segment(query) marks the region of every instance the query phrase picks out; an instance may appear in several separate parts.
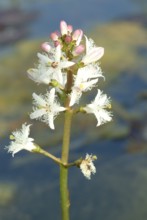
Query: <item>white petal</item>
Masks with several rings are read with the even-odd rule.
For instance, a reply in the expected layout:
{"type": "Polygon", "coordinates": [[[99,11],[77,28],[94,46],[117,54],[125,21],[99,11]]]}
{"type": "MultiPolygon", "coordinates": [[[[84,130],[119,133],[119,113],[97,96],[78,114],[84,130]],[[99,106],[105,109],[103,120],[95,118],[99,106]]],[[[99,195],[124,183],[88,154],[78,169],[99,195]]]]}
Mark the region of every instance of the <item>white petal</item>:
{"type": "Polygon", "coordinates": [[[55,55],[55,60],[56,62],[60,62],[61,56],[61,46],[59,44],[56,48],[55,55]]]}
{"type": "Polygon", "coordinates": [[[91,89],[98,81],[98,79],[93,79],[95,80],[91,80],[87,82],[83,83],[83,90],[81,91],[86,91],[91,89]]]}
{"type": "Polygon", "coordinates": [[[61,70],[59,69],[58,69],[54,72],[53,76],[53,80],[54,79],[59,83],[62,85],[63,85],[63,74],[61,70]]]}
{"type": "Polygon", "coordinates": [[[102,117],[101,119],[99,112],[97,112],[95,111],[94,113],[97,120],[97,125],[95,126],[100,126],[102,123],[102,119],[101,121],[102,117]]]}
{"type": "Polygon", "coordinates": [[[104,54],[104,48],[102,47],[97,47],[95,48],[89,53],[94,54],[96,54],[94,55],[98,58],[95,60],[99,60],[104,54]]]}
{"type": "Polygon", "coordinates": [[[108,104],[109,106],[109,98],[108,100],[107,95],[103,94],[101,90],[98,89],[98,91],[94,101],[93,100],[93,104],[103,108],[107,106],[108,104]]]}
{"type": "Polygon", "coordinates": [[[86,55],[89,51],[90,45],[90,41],[88,39],[86,35],[85,34],[86,44],[86,55]]]}
{"type": "Polygon", "coordinates": [[[65,111],[67,109],[64,107],[59,106],[58,109],[59,112],[65,111]]]}
{"type": "Polygon", "coordinates": [[[48,101],[50,105],[54,103],[55,95],[55,88],[52,88],[50,91],[49,95],[48,96],[48,101]]]}
{"type": "Polygon", "coordinates": [[[29,143],[25,145],[25,150],[31,151],[37,147],[31,142],[29,142],[29,143]]]}
{"type": "Polygon", "coordinates": [[[71,93],[69,106],[73,106],[76,102],[77,104],[82,94],[82,92],[77,88],[73,88],[72,92],[71,93]]]}
{"type": "Polygon", "coordinates": [[[15,156],[13,155],[17,153],[24,148],[23,147],[21,144],[17,144],[14,142],[12,143],[11,144],[11,145],[5,148],[9,149],[8,150],[8,153],[12,153],[13,158],[15,156]]]}
{"type": "Polygon", "coordinates": [[[35,102],[40,106],[45,106],[46,105],[46,101],[43,99],[44,98],[40,96],[35,93],[32,94],[32,95],[35,102]]]}
{"type": "Polygon", "coordinates": [[[46,63],[51,62],[53,61],[49,58],[47,54],[46,55],[39,53],[37,53],[37,55],[41,62],[46,63]]]}
{"type": "Polygon", "coordinates": [[[98,122],[97,125],[98,126],[99,126],[104,123],[108,121],[111,121],[112,118],[110,117],[110,113],[107,111],[103,109],[99,111],[94,113],[96,117],[98,122]]]}
{"type": "Polygon", "coordinates": [[[111,113],[104,109],[103,108],[100,112],[101,117],[102,117],[104,122],[111,121],[112,120],[111,113]]]}
{"type": "Polygon", "coordinates": [[[52,114],[50,114],[48,118],[48,123],[51,129],[55,129],[54,124],[54,115],[52,114]]]}
{"type": "Polygon", "coordinates": [[[83,109],[88,113],[93,113],[94,109],[93,111],[94,107],[93,104],[90,104],[86,105],[83,109]]]}
{"type": "Polygon", "coordinates": [[[30,126],[32,125],[28,125],[24,124],[22,126],[22,133],[24,138],[28,138],[28,137],[30,133],[30,126]]]}
{"type": "Polygon", "coordinates": [[[30,69],[26,72],[28,72],[28,77],[32,80],[38,83],[40,83],[49,84],[51,80],[49,75],[49,71],[47,71],[45,67],[41,65],[41,66],[38,67],[38,69],[30,69]]]}
{"type": "Polygon", "coordinates": [[[45,114],[46,114],[46,110],[44,109],[39,109],[37,110],[36,110],[30,114],[30,118],[32,119],[36,119],[39,118],[45,114]]]}
{"type": "Polygon", "coordinates": [[[83,56],[82,62],[85,64],[89,64],[97,61],[103,56],[104,52],[104,48],[100,47],[94,47],[96,48],[92,48],[84,58],[83,56]]]}
{"type": "Polygon", "coordinates": [[[97,91],[97,94],[93,102],[94,103],[98,103],[101,95],[102,93],[102,92],[99,88],[97,91]]]}
{"type": "Polygon", "coordinates": [[[60,64],[60,66],[61,70],[62,68],[66,68],[74,65],[76,63],[69,61],[62,61],[60,64]]]}

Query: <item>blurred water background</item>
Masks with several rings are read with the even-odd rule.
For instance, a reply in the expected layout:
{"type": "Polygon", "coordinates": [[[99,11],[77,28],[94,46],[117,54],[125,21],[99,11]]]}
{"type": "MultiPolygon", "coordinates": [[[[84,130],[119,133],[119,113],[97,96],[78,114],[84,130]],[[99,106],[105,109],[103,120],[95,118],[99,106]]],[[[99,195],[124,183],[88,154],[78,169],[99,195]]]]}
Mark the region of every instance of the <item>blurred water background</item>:
{"type": "MultiPolygon", "coordinates": [[[[71,161],[89,153],[97,154],[98,158],[96,162],[97,172],[91,181],[86,180],[78,169],[71,167],[69,180],[71,207],[71,220],[88,220],[93,219],[116,220],[147,220],[147,71],[147,0],[125,0],[121,1],[113,0],[59,0],[51,1],[27,0],[23,1],[19,0],[0,0],[0,147],[0,220],[7,220],[56,220],[60,219],[59,186],[59,171],[57,166],[51,161],[41,156],[22,151],[13,158],[4,150],[4,146],[9,144],[8,138],[12,130],[19,129],[24,122],[33,123],[31,135],[36,142],[55,155],[59,157],[62,137],[63,120],[61,116],[55,120],[56,130],[52,131],[45,125],[40,122],[29,120],[29,113],[32,109],[32,92],[40,93],[45,91],[44,87],[36,85],[27,78],[26,72],[28,68],[32,67],[37,60],[36,54],[40,50],[40,43],[48,40],[49,33],[58,29],[60,20],[65,20],[76,28],[82,28],[87,35],[95,40],[97,45],[105,47],[105,55],[101,61],[101,64],[106,80],[99,83],[99,87],[111,96],[112,101],[113,121],[99,128],[95,128],[96,122],[94,116],[75,116],[73,122],[70,155],[71,161]]],[[[95,95],[95,91],[87,98],[91,100],[95,95]]]]}

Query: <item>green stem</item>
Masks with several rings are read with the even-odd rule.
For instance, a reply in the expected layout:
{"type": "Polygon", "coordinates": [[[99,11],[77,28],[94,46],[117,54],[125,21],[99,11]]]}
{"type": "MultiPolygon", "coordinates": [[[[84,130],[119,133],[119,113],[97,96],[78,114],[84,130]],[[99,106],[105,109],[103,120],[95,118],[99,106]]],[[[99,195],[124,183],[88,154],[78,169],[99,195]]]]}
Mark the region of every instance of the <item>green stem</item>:
{"type": "Polygon", "coordinates": [[[63,165],[68,168],[69,168],[73,166],[81,167],[80,166],[80,165],[83,159],[81,158],[73,162],[69,163],[67,165],[63,165]]]}
{"type": "Polygon", "coordinates": [[[42,147],[37,146],[36,149],[33,150],[33,152],[42,154],[43,155],[50,158],[55,162],[60,165],[61,163],[61,162],[60,158],[58,158],[48,152],[41,148],[42,147]]]}
{"type": "Polygon", "coordinates": [[[69,220],[69,209],[70,203],[69,199],[68,184],[68,169],[65,165],[68,163],[69,151],[70,138],[71,122],[73,112],[70,109],[66,111],[65,116],[64,126],[63,143],[62,148],[61,161],[63,165],[60,165],[60,190],[61,204],[62,220],[69,220]]]}

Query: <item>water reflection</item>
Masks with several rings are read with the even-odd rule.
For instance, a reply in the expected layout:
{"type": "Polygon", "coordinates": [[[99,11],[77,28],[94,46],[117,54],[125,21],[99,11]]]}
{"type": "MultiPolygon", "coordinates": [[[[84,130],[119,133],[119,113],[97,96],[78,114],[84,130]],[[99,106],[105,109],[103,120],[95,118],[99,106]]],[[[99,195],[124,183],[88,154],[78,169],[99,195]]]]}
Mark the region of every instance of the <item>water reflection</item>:
{"type": "MultiPolygon", "coordinates": [[[[112,98],[114,119],[113,122],[99,128],[95,128],[95,120],[90,116],[86,117],[76,116],[74,119],[70,160],[73,160],[88,152],[99,155],[96,163],[97,173],[89,183],[76,168],[71,168],[70,172],[71,212],[72,219],[82,219],[86,220],[93,219],[108,219],[143,220],[147,218],[147,213],[146,209],[147,201],[146,197],[147,171],[146,144],[147,140],[146,131],[147,127],[146,118],[147,109],[146,98],[142,98],[142,94],[146,94],[147,83],[146,64],[147,31],[142,22],[131,21],[125,18],[130,14],[140,11],[131,1],[123,1],[122,5],[114,0],[108,1],[93,1],[93,5],[88,1],[84,1],[84,5],[81,10],[78,1],[53,2],[47,7],[47,3],[42,3],[36,2],[35,7],[41,9],[37,22],[32,23],[30,27],[32,32],[31,37],[44,36],[44,39],[30,40],[16,43],[11,53],[1,57],[0,64],[1,79],[0,84],[1,113],[0,126],[1,134],[5,138],[1,139],[2,146],[9,144],[7,138],[10,131],[20,127],[23,121],[29,121],[27,113],[31,111],[31,96],[32,92],[38,90],[38,93],[44,91],[27,78],[25,72],[36,60],[36,53],[41,42],[47,39],[48,33],[58,27],[60,18],[67,20],[77,27],[85,28],[87,32],[92,32],[92,37],[96,40],[98,45],[104,46],[106,52],[101,64],[106,76],[106,80],[103,84],[103,88],[112,98]],[[72,12],[70,9],[72,4],[72,12]],[[49,26],[49,21],[52,26],[49,26]]],[[[60,213],[58,179],[59,170],[51,161],[27,152],[22,152],[13,158],[5,152],[1,146],[0,161],[0,174],[1,178],[0,183],[0,219],[4,220],[59,219],[60,213]]],[[[34,122],[34,130],[32,134],[36,141],[47,148],[49,141],[52,147],[48,149],[55,155],[60,155],[60,146],[62,134],[62,117],[56,123],[56,136],[43,125],[39,122],[34,122]]],[[[93,98],[93,94],[90,95],[89,99],[93,98]]],[[[25,8],[29,7],[29,3],[25,8]]]]}

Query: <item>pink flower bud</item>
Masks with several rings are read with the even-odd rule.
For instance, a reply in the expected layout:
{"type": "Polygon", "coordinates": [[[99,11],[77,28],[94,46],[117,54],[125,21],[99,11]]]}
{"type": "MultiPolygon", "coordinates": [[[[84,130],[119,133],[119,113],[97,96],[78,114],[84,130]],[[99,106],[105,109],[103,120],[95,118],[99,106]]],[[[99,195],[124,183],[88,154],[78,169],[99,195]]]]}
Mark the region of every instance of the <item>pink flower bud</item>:
{"type": "Polygon", "coordinates": [[[83,31],[80,29],[76,29],[78,30],[75,30],[72,36],[72,39],[76,41],[76,45],[79,45],[83,36],[83,31]]]}
{"type": "Polygon", "coordinates": [[[60,46],[60,42],[58,41],[54,41],[54,45],[56,48],[59,44],[60,46]]]}
{"type": "Polygon", "coordinates": [[[76,56],[80,55],[82,52],[83,54],[83,52],[85,49],[84,45],[80,45],[76,47],[73,52],[73,55],[76,56]]]}
{"type": "Polygon", "coordinates": [[[59,37],[60,36],[58,32],[52,32],[50,36],[50,37],[53,41],[57,41],[59,37]]]}
{"type": "Polygon", "coordinates": [[[71,33],[72,33],[73,29],[72,25],[67,25],[68,32],[71,33]]]}
{"type": "Polygon", "coordinates": [[[62,35],[66,35],[68,31],[67,23],[65,21],[61,21],[60,24],[60,30],[62,35]]]}
{"type": "Polygon", "coordinates": [[[67,35],[65,38],[65,42],[68,43],[70,43],[72,41],[72,37],[67,35]]]}
{"type": "Polygon", "coordinates": [[[51,47],[48,42],[44,42],[41,46],[41,47],[45,52],[49,52],[51,49],[51,47]]]}

